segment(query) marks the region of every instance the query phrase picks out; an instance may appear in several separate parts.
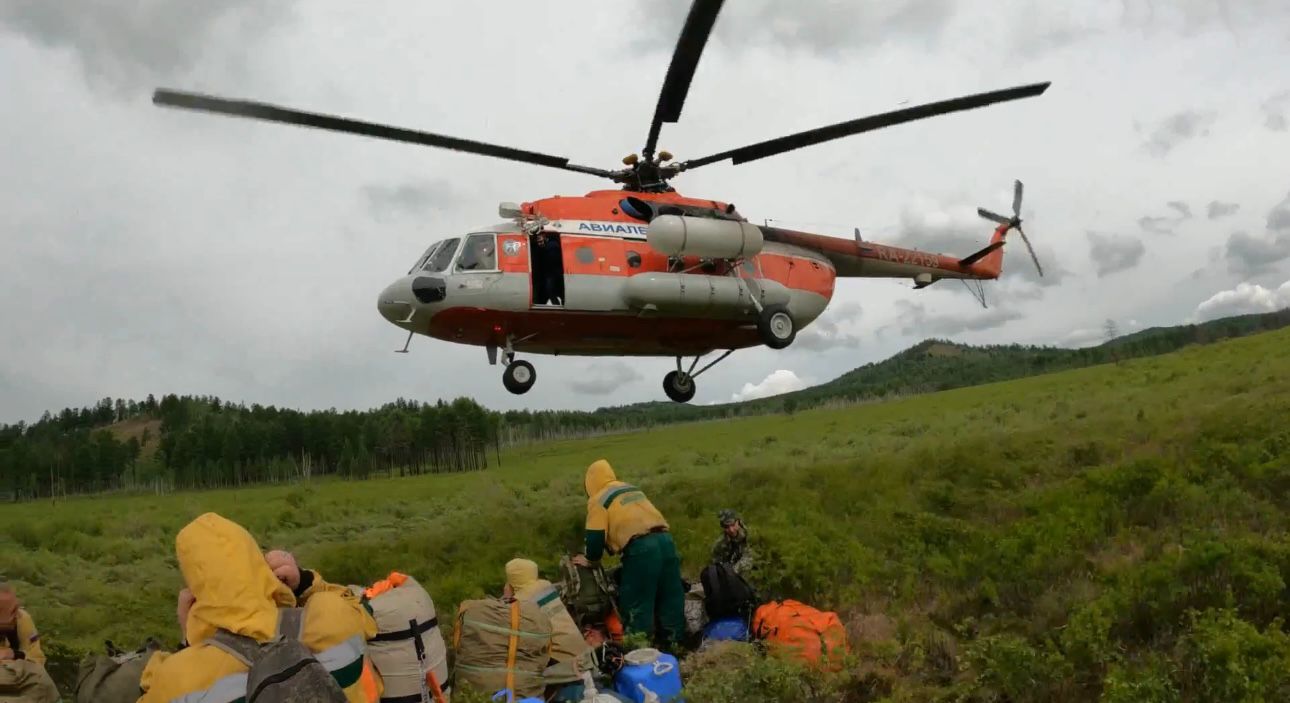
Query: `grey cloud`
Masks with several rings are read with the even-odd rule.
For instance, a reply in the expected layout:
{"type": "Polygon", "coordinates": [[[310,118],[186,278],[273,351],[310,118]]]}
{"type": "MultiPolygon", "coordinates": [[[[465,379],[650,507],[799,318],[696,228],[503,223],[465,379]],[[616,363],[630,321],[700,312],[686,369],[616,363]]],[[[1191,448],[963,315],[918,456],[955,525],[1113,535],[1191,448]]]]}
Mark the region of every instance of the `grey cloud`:
{"type": "Polygon", "coordinates": [[[1217,118],[1216,112],[1192,110],[1177,113],[1166,118],[1152,128],[1143,145],[1144,149],[1151,155],[1162,158],[1175,148],[1185,142],[1208,135],[1217,118]]]}
{"type": "Polygon", "coordinates": [[[1286,199],[1281,202],[1270,211],[1267,220],[1267,229],[1273,232],[1285,234],[1290,234],[1290,195],[1287,195],[1286,199]]]}
{"type": "Polygon", "coordinates": [[[1125,0],[1121,3],[1091,3],[1072,11],[1051,14],[1033,11],[1033,5],[1015,4],[1021,11],[1013,13],[1011,34],[1017,51],[1026,55],[1043,54],[1088,40],[1122,34],[1134,42],[1155,35],[1191,36],[1204,32],[1218,30],[1228,32],[1239,39],[1247,31],[1260,29],[1290,20],[1290,6],[1280,0],[1173,0],[1163,3],[1152,0],[1125,0]]]}
{"type": "Polygon", "coordinates": [[[177,0],[152,0],[140,3],[124,3],[107,0],[89,0],[81,2],[53,2],[46,0],[8,0],[0,5],[0,27],[22,35],[46,47],[72,50],[88,77],[96,82],[135,91],[139,83],[183,74],[197,63],[215,35],[227,34],[244,50],[248,40],[263,34],[291,12],[290,2],[274,0],[202,0],[196,3],[177,0]]]}
{"type": "Polygon", "coordinates": [[[396,185],[370,184],[362,187],[362,194],[371,213],[380,220],[393,215],[424,215],[435,209],[443,209],[456,200],[456,194],[451,182],[440,180],[415,183],[405,183],[396,185]]]}
{"type": "Polygon", "coordinates": [[[970,331],[982,331],[996,328],[1023,317],[1019,312],[1003,307],[995,307],[984,312],[971,315],[951,314],[928,314],[922,303],[912,303],[900,300],[899,304],[905,311],[897,324],[902,335],[950,336],[970,331]]]}
{"type": "Polygon", "coordinates": [[[823,351],[836,348],[859,346],[860,342],[860,335],[844,330],[841,323],[858,320],[862,314],[862,308],[858,303],[848,302],[829,308],[825,314],[797,335],[793,347],[816,351],[823,351]]]}
{"type": "Polygon", "coordinates": [[[1286,116],[1290,109],[1290,90],[1275,95],[1267,100],[1262,106],[1265,117],[1265,127],[1270,130],[1283,132],[1290,129],[1290,119],[1286,116]]]}
{"type": "Polygon", "coordinates": [[[1226,245],[1225,256],[1230,271],[1237,274],[1250,275],[1268,271],[1276,264],[1290,257],[1290,232],[1260,237],[1253,236],[1242,230],[1231,234],[1226,245]]]}
{"type": "Polygon", "coordinates": [[[1104,234],[1087,232],[1090,247],[1089,254],[1095,265],[1098,276],[1101,277],[1130,269],[1138,265],[1145,251],[1145,246],[1136,238],[1126,235],[1104,234]]]}
{"type": "Polygon", "coordinates": [[[644,377],[632,366],[620,361],[597,361],[587,365],[586,369],[575,379],[569,382],[569,386],[577,393],[588,395],[606,395],[626,384],[640,380],[644,377]]]}
{"type": "Polygon", "coordinates": [[[1268,271],[1280,262],[1290,258],[1290,194],[1285,199],[1271,209],[1267,217],[1267,234],[1263,236],[1255,236],[1243,231],[1234,232],[1227,241],[1225,252],[1229,270],[1235,273],[1249,275],[1268,271]]]}
{"type": "Polygon", "coordinates": [[[1162,234],[1171,235],[1175,233],[1172,227],[1175,221],[1172,218],[1152,216],[1144,216],[1138,219],[1138,225],[1143,230],[1155,234],[1162,234]]]}
{"type": "Polygon", "coordinates": [[[1178,219],[1189,219],[1193,216],[1189,206],[1185,202],[1179,201],[1171,201],[1166,206],[1174,210],[1178,213],[1178,219]]]}
{"type": "Polygon", "coordinates": [[[1207,211],[1208,218],[1212,220],[1217,219],[1235,214],[1239,209],[1239,204],[1219,201],[1212,201],[1208,204],[1207,211]]]}
{"type": "MultiPolygon", "coordinates": [[[[774,0],[747,0],[737,3],[725,3],[713,31],[713,38],[727,48],[739,51],[752,47],[768,47],[826,55],[838,55],[849,51],[869,49],[894,40],[915,40],[936,41],[953,15],[956,5],[950,0],[903,0],[899,2],[867,3],[822,3],[801,5],[774,0]]],[[[639,48],[671,52],[692,0],[656,0],[642,5],[648,8],[643,16],[645,33],[634,41],[639,48]]]]}

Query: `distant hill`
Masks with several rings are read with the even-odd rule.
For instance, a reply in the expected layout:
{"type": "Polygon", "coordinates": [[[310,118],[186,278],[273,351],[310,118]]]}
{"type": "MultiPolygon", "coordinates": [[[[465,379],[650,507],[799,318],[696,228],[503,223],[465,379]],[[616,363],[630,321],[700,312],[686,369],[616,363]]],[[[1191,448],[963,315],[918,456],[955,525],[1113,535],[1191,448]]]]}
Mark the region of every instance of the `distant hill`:
{"type": "Polygon", "coordinates": [[[1201,324],[1147,329],[1092,347],[1079,349],[1018,345],[971,346],[940,339],[928,339],[883,361],[864,365],[823,384],[779,396],[738,403],[703,406],[656,402],[586,411],[489,411],[468,398],[430,404],[401,399],[367,411],[302,411],[233,403],[209,396],[149,396],[143,401],[104,398],[93,406],[46,414],[37,423],[0,426],[0,500],[119,490],[208,488],[280,481],[307,475],[362,476],[485,469],[504,447],[525,442],[575,438],[684,422],[776,413],[834,404],[861,403],[982,384],[1172,352],[1186,347],[1290,326],[1290,309],[1273,313],[1226,318],[1201,324]]]}
{"type": "Polygon", "coordinates": [[[596,414],[608,417],[633,417],[642,422],[670,422],[800,409],[833,402],[855,402],[938,391],[1171,352],[1193,344],[1204,344],[1290,326],[1290,308],[1272,313],[1235,316],[1197,324],[1150,328],[1115,338],[1098,346],[1076,349],[1026,345],[997,345],[973,346],[942,339],[928,339],[881,362],[867,363],[833,380],[803,390],[758,400],[707,406],[686,406],[657,402],[599,409],[596,414]]]}

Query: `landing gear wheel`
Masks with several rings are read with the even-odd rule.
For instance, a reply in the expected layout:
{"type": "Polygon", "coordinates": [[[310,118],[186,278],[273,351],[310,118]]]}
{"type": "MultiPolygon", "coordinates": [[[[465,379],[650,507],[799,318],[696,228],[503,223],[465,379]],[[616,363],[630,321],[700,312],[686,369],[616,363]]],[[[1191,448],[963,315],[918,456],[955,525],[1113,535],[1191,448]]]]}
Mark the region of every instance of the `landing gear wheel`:
{"type": "Polygon", "coordinates": [[[512,361],[508,364],[503,374],[503,383],[506,389],[512,393],[518,395],[526,393],[534,385],[536,378],[536,373],[533,365],[526,361],[512,361]]]}
{"type": "Polygon", "coordinates": [[[759,317],[757,326],[759,334],[764,344],[773,349],[782,349],[787,347],[795,340],[796,332],[796,324],[786,307],[782,305],[772,305],[764,308],[759,317]]]}
{"type": "Polygon", "coordinates": [[[693,378],[678,371],[671,371],[663,378],[663,387],[667,396],[672,400],[679,403],[686,403],[694,397],[697,388],[693,378]]]}

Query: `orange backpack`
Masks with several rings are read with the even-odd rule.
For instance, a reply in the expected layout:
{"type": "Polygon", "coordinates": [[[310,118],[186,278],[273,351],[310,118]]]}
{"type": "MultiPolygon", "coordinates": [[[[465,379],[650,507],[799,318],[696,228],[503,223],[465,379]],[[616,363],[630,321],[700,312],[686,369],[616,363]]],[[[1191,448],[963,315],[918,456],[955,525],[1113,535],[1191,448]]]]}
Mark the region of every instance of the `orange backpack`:
{"type": "Polygon", "coordinates": [[[837,614],[833,612],[824,612],[794,600],[763,604],[756,610],[752,622],[752,631],[755,636],[771,645],[771,649],[814,666],[819,666],[829,671],[840,671],[844,664],[843,659],[849,653],[846,631],[837,614]]]}

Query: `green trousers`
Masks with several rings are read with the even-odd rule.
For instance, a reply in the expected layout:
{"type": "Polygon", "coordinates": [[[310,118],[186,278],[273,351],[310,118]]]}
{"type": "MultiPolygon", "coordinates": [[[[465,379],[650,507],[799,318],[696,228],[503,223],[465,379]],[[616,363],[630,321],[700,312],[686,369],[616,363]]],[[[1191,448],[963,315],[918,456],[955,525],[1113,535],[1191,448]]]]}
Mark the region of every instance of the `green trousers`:
{"type": "Polygon", "coordinates": [[[621,582],[619,588],[619,603],[625,633],[642,633],[669,643],[680,643],[685,634],[684,591],[680,569],[680,559],[671,535],[664,532],[645,535],[633,540],[622,555],[621,582]],[[656,618],[662,632],[655,632],[656,618]]]}

